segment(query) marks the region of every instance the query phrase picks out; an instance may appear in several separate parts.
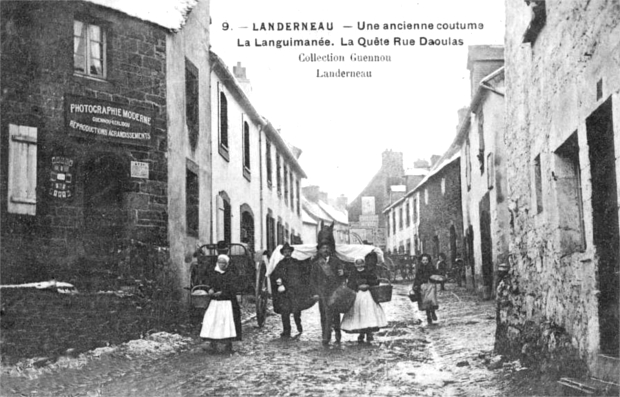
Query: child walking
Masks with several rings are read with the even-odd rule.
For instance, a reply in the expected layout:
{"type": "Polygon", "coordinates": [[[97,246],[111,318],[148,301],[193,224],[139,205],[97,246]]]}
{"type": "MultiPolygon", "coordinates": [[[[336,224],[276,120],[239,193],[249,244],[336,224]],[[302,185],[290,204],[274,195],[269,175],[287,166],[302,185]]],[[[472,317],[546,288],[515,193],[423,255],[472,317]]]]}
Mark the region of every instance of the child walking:
{"type": "Polygon", "coordinates": [[[357,292],[355,301],[352,307],[344,316],[341,325],[341,329],[348,333],[359,333],[358,343],[363,343],[365,338],[368,343],[374,341],[373,333],[388,325],[385,314],[380,304],[375,302],[369,290],[371,286],[379,285],[379,281],[374,269],[367,267],[364,258],[357,258],[354,263],[356,271],[352,272],[349,276],[347,286],[357,292]]]}

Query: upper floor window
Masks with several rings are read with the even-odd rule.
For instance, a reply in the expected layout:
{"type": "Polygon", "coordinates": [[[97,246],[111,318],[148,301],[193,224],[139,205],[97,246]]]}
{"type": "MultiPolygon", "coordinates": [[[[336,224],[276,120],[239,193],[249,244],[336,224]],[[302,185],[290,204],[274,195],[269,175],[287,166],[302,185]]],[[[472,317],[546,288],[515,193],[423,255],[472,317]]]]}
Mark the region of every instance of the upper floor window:
{"type": "Polygon", "coordinates": [[[534,159],[534,189],[536,206],[537,210],[537,214],[540,214],[544,210],[543,204],[543,200],[542,176],[541,159],[540,154],[534,159]]]}
{"type": "Polygon", "coordinates": [[[410,208],[410,204],[409,200],[407,200],[406,205],[406,227],[408,227],[410,226],[410,222],[411,218],[410,217],[410,213],[411,209],[410,208]]]}
{"type": "Polygon", "coordinates": [[[402,230],[403,228],[403,209],[401,206],[399,209],[399,230],[402,230]]]}
{"type": "Polygon", "coordinates": [[[244,175],[247,179],[249,176],[249,172],[251,168],[250,157],[250,128],[248,123],[244,121],[243,126],[243,153],[244,175]]]}
{"type": "Polygon", "coordinates": [[[74,72],[90,76],[101,78],[106,78],[106,61],[105,57],[106,49],[106,39],[105,32],[101,26],[90,24],[82,21],[74,20],[74,72]]]}
{"type": "Polygon", "coordinates": [[[281,195],[282,191],[281,174],[281,161],[280,157],[276,152],[276,173],[277,191],[278,195],[281,195]]]}
{"type": "Polygon", "coordinates": [[[289,198],[289,193],[288,174],[288,170],[286,165],[284,165],[283,168],[284,188],[284,199],[286,204],[288,204],[289,198]]]}
{"type": "Polygon", "coordinates": [[[442,177],[441,182],[441,191],[442,195],[445,195],[446,189],[446,178],[444,177],[442,177]]]}
{"type": "Polygon", "coordinates": [[[297,214],[300,215],[301,215],[300,196],[300,184],[298,179],[296,182],[296,206],[297,214]]]}
{"type": "Polygon", "coordinates": [[[227,100],[226,96],[224,92],[220,91],[219,100],[219,113],[220,119],[219,128],[220,126],[219,135],[219,151],[228,161],[228,150],[229,146],[228,137],[228,107],[227,100]]]}
{"type": "Polygon", "coordinates": [[[272,183],[272,168],[271,147],[271,143],[268,141],[266,141],[266,172],[267,184],[271,189],[272,183]]]}
{"type": "Polygon", "coordinates": [[[199,132],[199,97],[198,70],[187,58],[185,61],[185,86],[186,120],[189,136],[189,140],[192,150],[196,150],[199,132]]]}

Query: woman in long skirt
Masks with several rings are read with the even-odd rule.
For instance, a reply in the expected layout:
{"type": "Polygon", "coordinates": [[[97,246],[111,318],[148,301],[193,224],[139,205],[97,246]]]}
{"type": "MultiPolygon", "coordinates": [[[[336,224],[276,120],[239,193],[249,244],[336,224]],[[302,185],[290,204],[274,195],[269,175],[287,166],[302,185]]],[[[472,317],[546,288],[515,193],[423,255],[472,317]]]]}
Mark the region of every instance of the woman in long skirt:
{"type": "Polygon", "coordinates": [[[356,270],[350,274],[347,284],[349,288],[357,291],[356,298],[352,308],[344,315],[341,325],[341,329],[348,333],[359,333],[358,343],[363,343],[365,336],[368,343],[374,340],[373,333],[388,325],[385,314],[380,304],[375,302],[369,290],[371,286],[379,285],[379,280],[374,270],[367,267],[363,258],[357,258],[354,263],[356,270]]]}
{"type": "Polygon", "coordinates": [[[413,289],[417,291],[419,296],[418,305],[418,309],[421,311],[425,311],[427,316],[427,322],[430,326],[432,322],[438,320],[435,312],[438,308],[437,293],[437,285],[431,281],[431,276],[437,275],[438,271],[433,265],[431,256],[427,254],[423,254],[421,257],[421,262],[416,274],[413,289]]]}
{"type": "Polygon", "coordinates": [[[204,316],[200,337],[207,341],[210,341],[213,349],[216,350],[216,342],[224,342],[226,346],[226,350],[232,352],[232,341],[242,341],[241,313],[239,304],[236,295],[237,291],[235,273],[229,269],[230,258],[226,255],[219,255],[216,266],[209,275],[209,289],[208,293],[211,299],[204,316]]]}

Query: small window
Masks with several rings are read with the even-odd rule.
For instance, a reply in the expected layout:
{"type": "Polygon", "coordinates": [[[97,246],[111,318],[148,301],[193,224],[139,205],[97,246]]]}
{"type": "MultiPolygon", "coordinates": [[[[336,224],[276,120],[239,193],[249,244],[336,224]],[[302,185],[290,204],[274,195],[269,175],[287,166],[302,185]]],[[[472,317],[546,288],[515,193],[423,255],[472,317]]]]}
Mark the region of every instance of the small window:
{"type": "Polygon", "coordinates": [[[403,209],[401,206],[399,209],[399,230],[402,230],[403,228],[403,209]]]}
{"type": "Polygon", "coordinates": [[[441,182],[441,191],[442,195],[445,195],[446,189],[446,178],[444,177],[442,177],[441,182]]]}
{"type": "Polygon", "coordinates": [[[392,221],[393,229],[392,227],[393,234],[396,234],[396,211],[392,211],[392,221]]]}
{"type": "Polygon", "coordinates": [[[424,197],[425,205],[428,205],[429,196],[428,189],[427,187],[424,191],[424,197]]]}
{"type": "Polygon", "coordinates": [[[537,211],[537,215],[543,212],[543,200],[542,177],[541,162],[540,153],[534,160],[534,164],[535,194],[535,199],[537,211]]]}
{"type": "Polygon", "coordinates": [[[387,236],[390,236],[391,233],[390,232],[391,229],[390,228],[391,224],[390,226],[390,219],[389,214],[388,212],[388,216],[386,220],[387,222],[387,236]]]}
{"type": "Polygon", "coordinates": [[[74,23],[74,72],[80,74],[100,78],[106,78],[106,61],[105,57],[106,51],[106,37],[105,32],[102,27],[97,25],[75,20],[74,23]]]}
{"type": "Polygon", "coordinates": [[[199,97],[198,70],[187,58],[185,61],[185,91],[186,113],[186,121],[191,149],[195,150],[197,145],[199,132],[199,97]]]}
{"type": "Polygon", "coordinates": [[[37,129],[32,127],[12,125],[11,123],[9,130],[8,185],[8,212],[17,214],[36,215],[37,164],[37,129]]]}
{"type": "Polygon", "coordinates": [[[289,167],[289,173],[290,193],[290,203],[291,209],[294,209],[294,183],[292,170],[289,167]]]}
{"type": "Polygon", "coordinates": [[[413,220],[414,224],[417,223],[418,217],[418,200],[416,197],[413,202],[413,220]]]}
{"type": "Polygon", "coordinates": [[[198,238],[199,228],[199,183],[197,174],[188,169],[186,171],[186,220],[187,234],[198,238]]]}

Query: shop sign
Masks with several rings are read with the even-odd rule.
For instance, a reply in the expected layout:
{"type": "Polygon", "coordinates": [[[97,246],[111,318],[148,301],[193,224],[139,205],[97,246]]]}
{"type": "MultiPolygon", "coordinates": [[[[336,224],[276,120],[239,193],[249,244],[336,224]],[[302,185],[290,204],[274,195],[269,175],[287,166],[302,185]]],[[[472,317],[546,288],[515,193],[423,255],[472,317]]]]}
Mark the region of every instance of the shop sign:
{"type": "Polygon", "coordinates": [[[65,95],[65,112],[66,126],[69,133],[74,136],[86,137],[104,141],[128,143],[140,145],[150,145],[152,140],[153,112],[145,109],[102,100],[71,95],[65,95]]]}
{"type": "Polygon", "coordinates": [[[74,180],[73,167],[74,163],[72,159],[61,156],[52,156],[52,168],[50,172],[50,176],[48,194],[53,197],[61,199],[67,199],[73,197],[74,193],[74,180]]]}
{"type": "Polygon", "coordinates": [[[149,163],[143,162],[131,161],[131,177],[136,178],[143,178],[148,179],[149,175],[149,163]]]}

